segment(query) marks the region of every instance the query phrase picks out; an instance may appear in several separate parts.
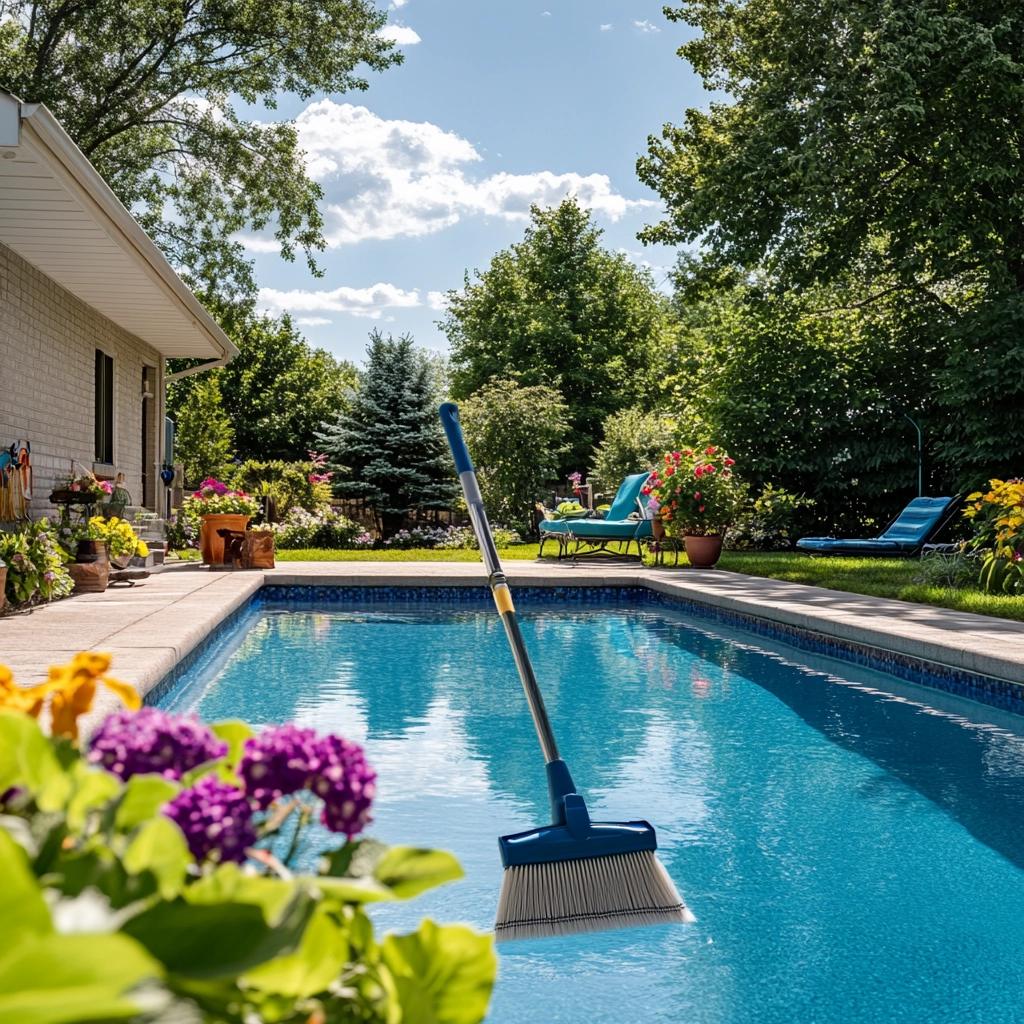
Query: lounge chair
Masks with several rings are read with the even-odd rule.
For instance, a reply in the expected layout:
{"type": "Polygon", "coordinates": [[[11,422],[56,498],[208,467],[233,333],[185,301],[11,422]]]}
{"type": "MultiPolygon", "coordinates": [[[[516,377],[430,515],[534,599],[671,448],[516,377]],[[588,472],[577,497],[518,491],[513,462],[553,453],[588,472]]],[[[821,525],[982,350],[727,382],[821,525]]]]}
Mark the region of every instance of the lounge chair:
{"type": "Polygon", "coordinates": [[[604,553],[614,555],[629,555],[632,544],[636,543],[638,556],[642,556],[642,542],[652,536],[651,520],[644,518],[629,519],[631,513],[647,514],[641,500],[641,491],[650,474],[646,472],[626,477],[620,486],[605,518],[543,520],[540,524],[540,542],[538,557],[542,556],[545,543],[554,539],[558,545],[558,559],[571,555],[604,553]],[[616,545],[618,550],[610,550],[608,545],[616,545]]]}
{"type": "Polygon", "coordinates": [[[886,530],[876,537],[859,539],[853,538],[809,537],[798,540],[796,546],[797,550],[814,555],[901,557],[914,557],[920,555],[923,549],[951,520],[960,508],[961,496],[948,497],[919,497],[912,500],[886,530]]]}

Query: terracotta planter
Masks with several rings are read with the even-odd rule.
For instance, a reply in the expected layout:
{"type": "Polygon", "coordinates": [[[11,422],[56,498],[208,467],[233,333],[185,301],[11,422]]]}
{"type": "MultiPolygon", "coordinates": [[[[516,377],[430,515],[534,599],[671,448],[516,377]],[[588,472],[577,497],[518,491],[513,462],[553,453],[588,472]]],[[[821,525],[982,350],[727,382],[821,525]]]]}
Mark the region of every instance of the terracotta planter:
{"type": "Polygon", "coordinates": [[[222,565],[224,561],[224,543],[217,531],[223,529],[245,532],[251,516],[242,514],[209,514],[201,516],[200,547],[203,562],[208,565],[222,565]]]}
{"type": "Polygon", "coordinates": [[[76,551],[76,563],[82,564],[97,563],[109,563],[108,541],[79,540],[76,551]]]}
{"type": "Polygon", "coordinates": [[[2,611],[5,605],[5,588],[7,573],[7,567],[4,565],[0,565],[0,611],[2,611]]]}
{"type": "Polygon", "coordinates": [[[685,551],[690,565],[695,568],[706,569],[713,568],[720,558],[723,544],[723,536],[719,534],[700,536],[686,534],[684,538],[685,551]]]}
{"type": "Polygon", "coordinates": [[[110,564],[106,561],[96,561],[88,563],[73,562],[67,567],[74,583],[74,589],[76,593],[101,593],[105,591],[109,580],[110,564]]]}
{"type": "Polygon", "coordinates": [[[660,518],[656,517],[651,521],[652,536],[655,541],[663,541],[666,537],[666,530],[663,522],[660,518]]]}

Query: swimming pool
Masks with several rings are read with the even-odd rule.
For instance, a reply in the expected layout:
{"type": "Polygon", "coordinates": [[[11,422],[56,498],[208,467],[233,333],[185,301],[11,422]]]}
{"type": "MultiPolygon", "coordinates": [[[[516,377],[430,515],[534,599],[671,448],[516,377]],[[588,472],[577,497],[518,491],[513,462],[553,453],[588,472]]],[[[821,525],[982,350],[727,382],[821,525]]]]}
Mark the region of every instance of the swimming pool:
{"type": "MultiPolygon", "coordinates": [[[[504,945],[489,1021],[757,1024],[911,1024],[1018,1020],[1024,993],[1024,719],[872,671],[812,654],[660,604],[610,598],[569,604],[535,598],[521,603],[523,626],[564,754],[597,819],[648,817],[658,829],[662,859],[699,919],[697,924],[504,945]]],[[[382,906],[373,913],[383,927],[408,927],[426,915],[490,928],[501,879],[495,837],[546,821],[544,776],[531,726],[500,625],[481,592],[478,604],[350,598],[338,603],[257,602],[159,701],[170,710],[195,710],[208,720],[240,716],[258,725],[288,721],[337,731],[364,743],[380,778],[372,833],[386,840],[451,848],[459,857],[468,877],[407,904],[382,906]]]]}

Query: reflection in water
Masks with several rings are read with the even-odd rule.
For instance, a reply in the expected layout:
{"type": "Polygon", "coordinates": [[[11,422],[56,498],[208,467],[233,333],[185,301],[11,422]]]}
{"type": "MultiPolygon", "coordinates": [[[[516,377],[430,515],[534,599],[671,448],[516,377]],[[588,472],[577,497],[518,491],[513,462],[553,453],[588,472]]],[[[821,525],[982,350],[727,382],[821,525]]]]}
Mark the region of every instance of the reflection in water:
{"type": "MultiPolygon", "coordinates": [[[[940,1024],[1017,1021],[1024,998],[1024,876],[1021,872],[1024,743],[1017,720],[839,663],[769,648],[758,638],[700,624],[663,607],[527,607],[524,630],[566,759],[599,819],[648,817],[657,827],[663,860],[698,915],[698,924],[511,945],[504,949],[491,1022],[706,1024],[940,1024]]],[[[381,927],[411,927],[423,914],[490,927],[501,877],[495,836],[542,823],[547,812],[541,756],[502,630],[489,608],[447,610],[414,605],[304,612],[269,611],[248,622],[213,663],[170,696],[173,707],[196,707],[206,718],[243,717],[260,724],[293,720],[363,741],[381,778],[373,832],[385,840],[452,848],[466,869],[466,879],[406,905],[381,906],[373,911],[381,927]]]]}

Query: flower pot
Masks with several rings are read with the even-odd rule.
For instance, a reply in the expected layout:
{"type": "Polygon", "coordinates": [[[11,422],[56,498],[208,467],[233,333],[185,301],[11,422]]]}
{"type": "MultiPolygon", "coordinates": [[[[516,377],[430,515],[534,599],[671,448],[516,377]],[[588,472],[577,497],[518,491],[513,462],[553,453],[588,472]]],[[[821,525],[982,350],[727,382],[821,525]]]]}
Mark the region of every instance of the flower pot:
{"type": "Polygon", "coordinates": [[[666,530],[664,524],[660,517],[656,517],[651,521],[652,536],[654,540],[661,541],[665,539],[666,535],[666,530]]]}
{"type": "Polygon", "coordinates": [[[689,562],[692,567],[702,569],[713,568],[720,558],[723,544],[723,536],[719,534],[706,535],[702,536],[687,534],[684,538],[685,551],[689,562]]]}
{"type": "Polygon", "coordinates": [[[124,554],[116,556],[111,554],[110,557],[110,562],[113,568],[119,570],[123,570],[129,567],[133,557],[133,554],[124,554]]]}
{"type": "Polygon", "coordinates": [[[73,580],[75,593],[101,593],[106,590],[109,578],[110,564],[106,561],[95,561],[87,563],[73,563],[68,566],[68,570],[73,580]]]}
{"type": "Polygon", "coordinates": [[[96,540],[79,540],[76,551],[76,563],[82,564],[97,563],[105,563],[109,562],[108,542],[96,540]]]}
{"type": "Polygon", "coordinates": [[[218,531],[223,529],[244,532],[251,517],[244,514],[209,514],[201,516],[200,547],[203,562],[208,565],[222,565],[224,561],[224,540],[218,535],[218,531]]]}

